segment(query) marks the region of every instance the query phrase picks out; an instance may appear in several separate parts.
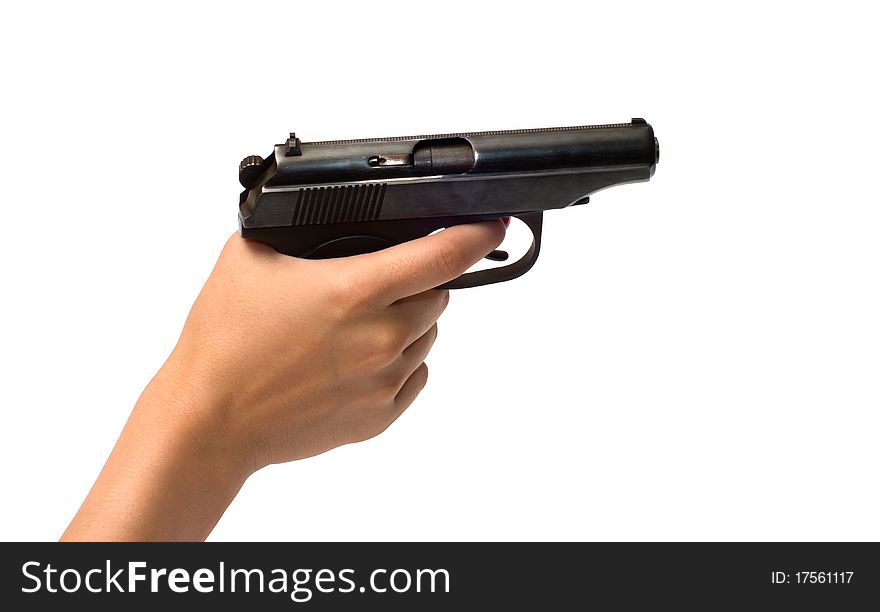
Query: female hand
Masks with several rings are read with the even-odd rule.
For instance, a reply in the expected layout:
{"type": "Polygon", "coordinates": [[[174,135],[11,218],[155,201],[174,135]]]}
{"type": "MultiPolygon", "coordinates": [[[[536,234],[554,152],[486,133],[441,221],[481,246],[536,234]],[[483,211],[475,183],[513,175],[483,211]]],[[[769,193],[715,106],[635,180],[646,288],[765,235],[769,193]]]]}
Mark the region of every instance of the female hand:
{"type": "Polygon", "coordinates": [[[448,303],[449,291],[432,289],[458,276],[502,242],[505,223],[494,221],[453,227],[433,235],[370,254],[330,260],[302,260],[281,255],[266,245],[232,235],[191,311],[175,350],[143,393],[95,485],[63,537],[67,539],[204,539],[249,475],[265,465],[312,456],[341,445],[371,438],[389,426],[413,401],[428,380],[424,361],[437,335],[436,321],[448,303]]]}

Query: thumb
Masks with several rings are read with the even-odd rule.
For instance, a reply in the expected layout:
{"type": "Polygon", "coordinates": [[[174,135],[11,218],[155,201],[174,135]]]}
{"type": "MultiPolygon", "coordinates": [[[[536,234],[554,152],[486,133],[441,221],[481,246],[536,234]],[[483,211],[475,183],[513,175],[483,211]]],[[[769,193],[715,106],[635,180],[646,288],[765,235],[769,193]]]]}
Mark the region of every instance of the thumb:
{"type": "Polygon", "coordinates": [[[431,289],[458,277],[474,264],[494,250],[504,240],[506,225],[500,220],[489,221],[454,226],[428,236],[410,241],[372,253],[357,256],[351,259],[357,261],[361,274],[375,274],[375,270],[382,270],[381,286],[377,289],[381,298],[389,304],[403,298],[431,289]]]}

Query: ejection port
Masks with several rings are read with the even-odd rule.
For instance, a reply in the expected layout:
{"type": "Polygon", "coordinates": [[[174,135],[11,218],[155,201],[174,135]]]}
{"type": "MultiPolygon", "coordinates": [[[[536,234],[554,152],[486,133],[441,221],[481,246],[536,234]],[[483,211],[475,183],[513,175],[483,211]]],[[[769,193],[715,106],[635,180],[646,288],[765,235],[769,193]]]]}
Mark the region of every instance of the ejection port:
{"type": "Polygon", "coordinates": [[[423,140],[416,144],[413,151],[413,165],[421,175],[448,174],[458,174],[467,172],[473,167],[475,160],[474,150],[470,142],[464,138],[447,138],[443,139],[423,140]]]}

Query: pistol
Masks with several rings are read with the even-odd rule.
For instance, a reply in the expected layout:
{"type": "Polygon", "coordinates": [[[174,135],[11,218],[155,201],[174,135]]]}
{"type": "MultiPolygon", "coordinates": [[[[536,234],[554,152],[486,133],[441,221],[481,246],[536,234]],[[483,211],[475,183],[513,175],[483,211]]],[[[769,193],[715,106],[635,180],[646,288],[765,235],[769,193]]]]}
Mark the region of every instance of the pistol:
{"type": "MultiPolygon", "coordinates": [[[[591,193],[613,185],[650,180],[659,158],[659,145],[652,128],[644,119],[632,119],[630,123],[314,142],[301,142],[294,133],[268,157],[248,156],[239,165],[239,179],[244,189],[240,197],[239,220],[241,236],[265,242],[283,254],[312,259],[341,257],[370,252],[428,235],[440,228],[509,216],[519,218],[532,231],[532,243],[526,254],[512,264],[466,273],[441,288],[464,288],[506,281],[521,276],[533,266],[540,252],[543,211],[588,203],[591,193]]],[[[492,261],[507,261],[508,253],[497,249],[486,257],[492,261]]]]}

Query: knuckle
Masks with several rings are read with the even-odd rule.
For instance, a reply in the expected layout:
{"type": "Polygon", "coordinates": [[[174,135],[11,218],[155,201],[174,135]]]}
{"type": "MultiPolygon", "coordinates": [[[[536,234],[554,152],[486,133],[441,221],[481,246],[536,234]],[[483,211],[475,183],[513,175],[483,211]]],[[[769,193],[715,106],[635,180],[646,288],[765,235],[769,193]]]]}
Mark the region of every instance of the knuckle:
{"type": "Polygon", "coordinates": [[[467,268],[467,264],[461,256],[456,244],[454,240],[445,240],[439,242],[436,247],[435,255],[435,259],[440,270],[443,274],[451,277],[455,277],[459,276],[465,272],[467,268]]]}
{"type": "Polygon", "coordinates": [[[377,331],[368,336],[363,342],[364,356],[364,362],[368,368],[372,370],[384,368],[393,362],[401,350],[403,342],[400,332],[393,329],[384,329],[386,330],[377,331]]]}
{"type": "Polygon", "coordinates": [[[438,336],[439,331],[438,329],[438,325],[435,321],[428,333],[430,340],[429,348],[432,347],[438,336]]]}
{"type": "Polygon", "coordinates": [[[328,290],[328,301],[331,305],[332,312],[336,314],[337,318],[348,319],[358,316],[366,312],[373,312],[377,303],[377,293],[372,285],[363,279],[355,278],[350,274],[344,273],[328,274],[327,286],[328,290]]]}
{"type": "Polygon", "coordinates": [[[383,401],[388,401],[393,399],[402,383],[401,377],[396,366],[390,366],[377,377],[377,381],[379,396],[383,401]]]}
{"type": "Polygon", "coordinates": [[[428,369],[427,364],[423,362],[416,370],[413,374],[414,381],[416,384],[419,392],[423,389],[427,382],[428,376],[428,369]]]}
{"type": "Polygon", "coordinates": [[[443,314],[448,304],[449,299],[448,290],[431,290],[428,299],[425,300],[422,313],[426,320],[430,320],[434,322],[443,314]]]}
{"type": "Polygon", "coordinates": [[[390,403],[392,403],[401,385],[400,377],[393,370],[393,368],[390,368],[375,378],[373,390],[370,396],[370,403],[373,410],[380,412],[390,403]]]}
{"type": "Polygon", "coordinates": [[[337,270],[335,273],[327,275],[328,280],[326,281],[329,294],[330,301],[342,310],[347,311],[358,305],[361,299],[362,289],[360,283],[354,282],[350,275],[341,270],[337,270]]]}
{"type": "MultiPolygon", "coordinates": [[[[407,355],[412,361],[413,366],[424,360],[433,348],[436,340],[436,330],[432,328],[423,335],[417,342],[412,345],[411,350],[407,348],[407,355]],[[419,361],[413,361],[417,359],[419,361]]],[[[418,372],[408,372],[409,375],[415,374],[417,377],[421,374],[418,372]]]]}
{"type": "Polygon", "coordinates": [[[440,293],[439,299],[440,301],[440,311],[441,313],[445,310],[449,303],[450,299],[450,291],[447,289],[438,290],[440,293]]]}

